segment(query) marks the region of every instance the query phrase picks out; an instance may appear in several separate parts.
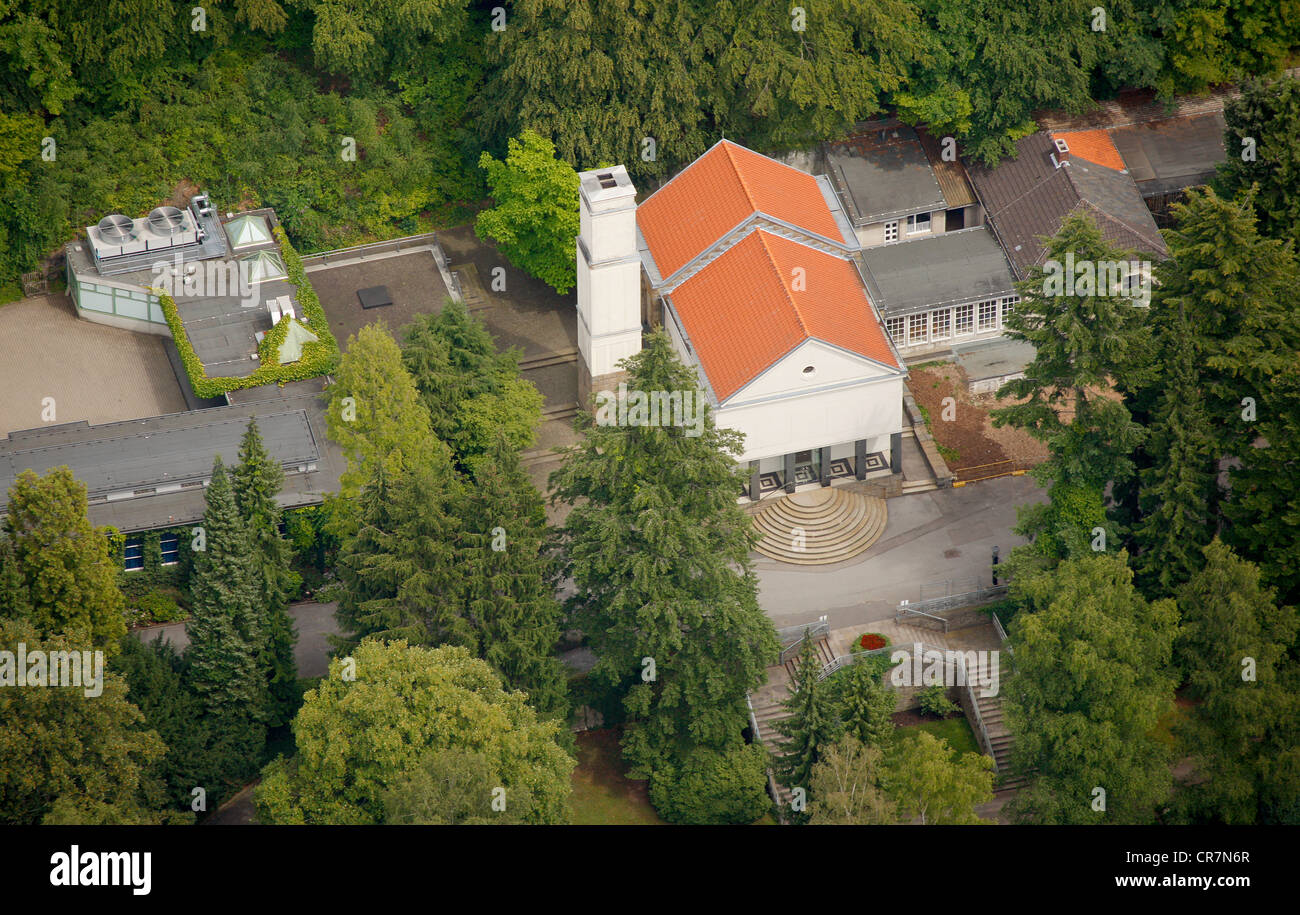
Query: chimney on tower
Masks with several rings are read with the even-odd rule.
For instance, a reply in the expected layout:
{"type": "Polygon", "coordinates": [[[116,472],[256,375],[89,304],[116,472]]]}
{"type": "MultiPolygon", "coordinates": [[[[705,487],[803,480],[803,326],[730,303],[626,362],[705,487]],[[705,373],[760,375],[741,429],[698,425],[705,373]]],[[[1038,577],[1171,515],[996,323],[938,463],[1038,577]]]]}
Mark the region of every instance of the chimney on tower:
{"type": "Polygon", "coordinates": [[[641,350],[641,262],[637,247],[635,188],[622,165],[579,173],[581,233],[577,240],[577,325],[580,359],[579,397],[585,407],[592,392],[614,389],[625,376],[616,363],[641,350]]]}

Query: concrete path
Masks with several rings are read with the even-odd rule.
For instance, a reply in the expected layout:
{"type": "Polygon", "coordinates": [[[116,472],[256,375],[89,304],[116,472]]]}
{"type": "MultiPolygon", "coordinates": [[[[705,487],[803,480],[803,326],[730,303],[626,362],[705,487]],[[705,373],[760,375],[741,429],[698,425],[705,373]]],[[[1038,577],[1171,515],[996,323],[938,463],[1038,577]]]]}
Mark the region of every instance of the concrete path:
{"type": "Polygon", "coordinates": [[[760,602],[777,627],[797,625],[827,614],[833,629],[890,618],[901,600],[917,601],[922,583],[977,577],[986,585],[990,583],[991,548],[998,544],[1002,557],[1024,540],[1012,534],[1017,505],[1045,501],[1045,494],[1029,476],[999,478],[952,489],[946,489],[888,499],[889,522],[881,538],[860,557],[832,566],[798,567],[757,557],[755,565],[760,582],[760,602]]]}
{"type": "MultiPolygon", "coordinates": [[[[330,647],[326,637],[339,631],[334,615],[336,603],[299,602],[290,606],[289,611],[298,633],[298,638],[295,648],[295,657],[300,678],[320,677],[327,673],[330,647]]],[[[183,652],[190,642],[183,622],[132,631],[136,637],[149,642],[160,636],[179,651],[183,652]]]]}

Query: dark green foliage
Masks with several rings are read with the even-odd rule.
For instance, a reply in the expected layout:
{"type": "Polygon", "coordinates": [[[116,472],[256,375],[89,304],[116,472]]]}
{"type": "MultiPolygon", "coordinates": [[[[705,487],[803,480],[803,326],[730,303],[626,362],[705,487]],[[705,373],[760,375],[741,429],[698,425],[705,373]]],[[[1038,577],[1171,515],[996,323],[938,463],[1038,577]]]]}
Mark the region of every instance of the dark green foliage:
{"type": "Polygon", "coordinates": [[[1029,784],[1010,804],[1012,815],[1023,822],[1063,824],[1151,823],[1170,797],[1169,751],[1153,734],[1159,719],[1172,705],[1174,681],[1169,668],[1178,612],[1172,600],[1147,602],[1133,587],[1124,552],[1064,561],[1052,570],[1012,580],[1012,593],[1026,607],[1014,619],[1010,634],[1017,674],[1006,683],[1005,718],[1015,738],[1012,767],[1030,778],[1029,784]],[[1099,803],[1098,787],[1105,792],[1104,809],[1099,803]]]}
{"type": "Polygon", "coordinates": [[[939,684],[921,689],[918,695],[921,711],[925,714],[941,718],[945,718],[959,710],[957,704],[947,697],[947,687],[939,684]]]}
{"type": "Polygon", "coordinates": [[[456,565],[455,541],[458,523],[454,513],[459,489],[446,447],[434,441],[423,458],[403,467],[392,461],[377,463],[359,498],[360,528],[338,551],[338,571],[341,589],[337,614],[344,636],[330,638],[345,653],[369,635],[384,640],[404,639],[416,645],[462,645],[478,653],[477,634],[460,610],[460,572],[456,565]]]}
{"type": "Polygon", "coordinates": [[[838,730],[827,689],[821,678],[822,665],[813,638],[804,638],[796,664],[789,697],[782,704],[789,716],[776,722],[776,730],[786,738],[781,744],[782,755],[778,768],[781,781],[790,788],[799,787],[807,788],[812,769],[819,759],[823,748],[834,740],[838,730]]]}
{"type": "Polygon", "coordinates": [[[1190,819],[1200,822],[1245,824],[1295,819],[1292,805],[1300,795],[1300,785],[1288,771],[1293,762],[1300,733],[1300,710],[1296,699],[1297,663],[1287,654],[1300,626],[1295,607],[1278,607],[1274,593],[1260,584],[1258,570],[1216,539],[1204,549],[1204,564],[1177,593],[1184,622],[1175,648],[1186,676],[1189,694],[1198,701],[1176,734],[1197,765],[1180,805],[1190,819]]]}
{"type": "Polygon", "coordinates": [[[297,637],[287,606],[298,590],[299,578],[290,568],[290,547],[278,531],[281,514],[276,498],[283,484],[283,471],[266,450],[255,420],[250,421],[241,443],[239,463],[232,472],[235,503],[248,530],[255,564],[259,574],[267,624],[258,653],[259,664],[267,676],[269,705],[267,711],[268,726],[277,727],[288,723],[300,699],[294,650],[297,637]]]}
{"type": "Polygon", "coordinates": [[[519,464],[518,456],[502,435],[494,451],[483,457],[474,484],[466,487],[456,565],[465,588],[462,599],[467,619],[476,630],[483,658],[499,672],[508,687],[523,690],[541,717],[566,717],[568,709],[564,669],[554,652],[560,636],[561,607],[555,596],[555,561],[548,549],[544,502],[519,464]]]}
{"type": "Polygon", "coordinates": [[[510,448],[520,453],[533,445],[543,400],[535,387],[518,375],[519,350],[498,351],[482,320],[470,314],[463,303],[447,300],[438,314],[421,314],[403,330],[402,359],[419,392],[421,403],[428,409],[433,433],[451,448],[458,469],[471,475],[485,455],[495,447],[498,435],[504,435],[510,448]]]}
{"type": "MultiPolygon", "coordinates": [[[[689,435],[683,426],[599,426],[589,414],[579,415],[585,437],[551,479],[556,499],[572,505],[561,540],[576,589],[569,607],[599,658],[590,677],[623,698],[629,721],[624,737],[625,756],[641,776],[681,759],[696,745],[724,752],[739,743],[746,720],[745,694],[763,682],[764,668],[778,656],[775,632],[757,602],[757,582],[750,563],[751,525],[735,502],[742,483],[733,455],[740,451],[739,433],[718,429],[707,410],[701,436],[689,435]]],[[[626,361],[630,391],[696,391],[695,373],[681,365],[663,331],[648,335],[643,351],[626,361]]]]}
{"type": "Polygon", "coordinates": [[[657,811],[670,823],[693,825],[751,824],[770,809],[771,802],[765,788],[767,753],[761,745],[740,743],[722,752],[703,746],[695,747],[680,765],[671,764],[655,771],[650,777],[649,796],[657,811]]]}
{"type": "Polygon", "coordinates": [[[231,757],[239,764],[232,777],[254,771],[265,744],[268,700],[267,674],[259,662],[268,631],[268,617],[261,570],[255,557],[248,527],[239,513],[228,474],[218,456],[206,494],[207,506],[202,524],[205,548],[197,555],[191,580],[192,616],[187,627],[190,643],[186,653],[189,684],[200,700],[214,741],[236,748],[231,757]]]}
{"type": "Polygon", "coordinates": [[[1260,232],[1280,240],[1293,239],[1300,245],[1300,153],[1295,138],[1300,135],[1300,81],[1291,76],[1272,81],[1250,80],[1244,85],[1240,96],[1226,101],[1224,106],[1226,159],[1220,166],[1215,185],[1222,197],[1234,198],[1256,186],[1252,202],[1259,219],[1260,232]]]}

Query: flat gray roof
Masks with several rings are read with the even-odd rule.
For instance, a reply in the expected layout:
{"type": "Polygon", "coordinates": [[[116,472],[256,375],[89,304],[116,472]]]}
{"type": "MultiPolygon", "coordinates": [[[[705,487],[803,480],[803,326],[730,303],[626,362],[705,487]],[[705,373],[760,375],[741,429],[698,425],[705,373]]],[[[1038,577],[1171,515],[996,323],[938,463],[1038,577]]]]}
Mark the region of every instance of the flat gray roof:
{"type": "Polygon", "coordinates": [[[324,493],[335,491],[345,462],[337,446],[325,436],[324,407],[317,386],[307,385],[301,391],[255,402],[92,426],[84,422],[14,432],[0,442],[0,511],[7,504],[9,488],[20,472],[29,469],[41,473],[64,464],[87,486],[92,521],[128,531],[188,523],[203,517],[203,487],[218,454],[229,467],[238,461],[239,444],[250,417],[255,417],[269,452],[287,472],[280,502],[286,506],[320,503],[324,493]],[[165,488],[163,493],[135,492],[165,488]]]}
{"type": "Polygon", "coordinates": [[[867,249],[861,254],[873,300],[885,316],[914,313],[934,307],[1015,294],[1014,278],[1006,257],[987,226],[980,226],[867,249]]]}
{"type": "Polygon", "coordinates": [[[1224,138],[1225,124],[1224,115],[1220,111],[1200,115],[1159,120],[1118,128],[1111,131],[1111,138],[1143,196],[1150,197],[1205,183],[1214,175],[1217,165],[1225,160],[1224,138]]]}
{"type": "Polygon", "coordinates": [[[887,218],[943,209],[947,206],[940,186],[918,137],[912,128],[900,125],[868,130],[859,135],[831,146],[827,152],[827,162],[854,224],[861,225],[887,218]]]}

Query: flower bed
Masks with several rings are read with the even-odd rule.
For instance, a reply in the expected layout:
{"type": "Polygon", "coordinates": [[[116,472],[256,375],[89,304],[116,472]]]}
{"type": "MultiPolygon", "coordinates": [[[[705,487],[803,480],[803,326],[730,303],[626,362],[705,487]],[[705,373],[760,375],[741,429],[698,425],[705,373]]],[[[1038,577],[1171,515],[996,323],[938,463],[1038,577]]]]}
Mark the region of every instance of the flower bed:
{"type": "Polygon", "coordinates": [[[887,647],[891,644],[889,638],[881,634],[872,632],[862,633],[858,638],[854,640],[852,647],[853,651],[869,651],[881,649],[887,647]]]}

